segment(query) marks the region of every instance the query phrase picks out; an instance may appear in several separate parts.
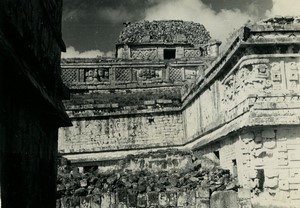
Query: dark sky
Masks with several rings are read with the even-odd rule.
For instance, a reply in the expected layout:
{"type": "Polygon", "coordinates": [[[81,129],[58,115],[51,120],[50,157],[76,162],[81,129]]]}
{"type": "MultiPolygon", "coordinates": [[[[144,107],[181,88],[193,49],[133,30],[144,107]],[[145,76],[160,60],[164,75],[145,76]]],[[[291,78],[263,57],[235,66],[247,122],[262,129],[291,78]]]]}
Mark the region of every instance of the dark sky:
{"type": "Polygon", "coordinates": [[[98,50],[102,52],[114,51],[115,47],[115,42],[120,32],[123,27],[122,23],[128,21],[133,22],[142,20],[169,19],[180,19],[202,23],[211,33],[211,36],[224,42],[228,34],[242,25],[249,19],[255,20],[265,18],[267,9],[271,11],[275,1],[281,0],[190,0],[64,0],[63,15],[63,38],[67,47],[74,47],[76,51],[81,52],[93,50],[98,50]]]}

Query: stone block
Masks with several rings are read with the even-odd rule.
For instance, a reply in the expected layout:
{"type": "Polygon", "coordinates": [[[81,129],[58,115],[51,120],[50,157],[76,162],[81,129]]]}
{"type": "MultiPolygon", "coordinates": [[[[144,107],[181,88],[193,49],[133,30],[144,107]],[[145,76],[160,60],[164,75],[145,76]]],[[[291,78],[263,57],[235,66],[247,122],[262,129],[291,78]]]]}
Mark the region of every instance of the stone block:
{"type": "Polygon", "coordinates": [[[225,208],[223,207],[237,208],[239,207],[238,203],[238,199],[237,192],[233,191],[216,191],[211,195],[210,202],[210,208],[225,208]]]}
{"type": "Polygon", "coordinates": [[[276,188],[278,185],[278,178],[276,177],[271,178],[265,177],[264,187],[269,188],[276,188]]]}
{"type": "Polygon", "coordinates": [[[251,190],[249,189],[243,188],[239,188],[238,191],[238,198],[241,199],[251,199],[251,190]]]}
{"type": "Polygon", "coordinates": [[[277,147],[279,152],[287,152],[287,144],[283,142],[278,142],[278,146],[277,147]]]}
{"type": "Polygon", "coordinates": [[[238,196],[237,192],[233,191],[216,191],[211,195],[210,202],[210,208],[223,208],[227,207],[234,208],[239,208],[238,197],[238,196]]]}
{"type": "Polygon", "coordinates": [[[145,194],[138,194],[137,199],[137,207],[147,207],[147,195],[145,194]]]}
{"type": "Polygon", "coordinates": [[[117,207],[117,204],[116,193],[112,192],[110,194],[110,205],[111,203],[110,207],[113,208],[117,207]]]}
{"type": "Polygon", "coordinates": [[[264,169],[265,176],[269,178],[276,177],[280,176],[279,175],[279,173],[277,169],[271,168],[268,168],[264,169]]]}
{"type": "Polygon", "coordinates": [[[194,207],[197,208],[210,208],[210,202],[209,198],[196,198],[196,203],[194,207]]]}
{"type": "Polygon", "coordinates": [[[177,206],[180,207],[186,207],[188,203],[188,197],[186,192],[178,192],[177,199],[177,206]]]}
{"type": "Polygon", "coordinates": [[[295,190],[291,190],[290,193],[290,198],[294,200],[299,200],[300,198],[300,186],[299,184],[297,188],[299,189],[295,190]]]}
{"type": "Polygon", "coordinates": [[[279,179],[281,180],[288,179],[290,175],[290,170],[288,169],[279,169],[278,171],[279,175],[279,179]]]}
{"type": "Polygon", "coordinates": [[[111,205],[110,200],[111,202],[110,195],[109,193],[104,193],[102,194],[101,203],[101,208],[110,208],[110,203],[111,205]]]}
{"type": "Polygon", "coordinates": [[[122,203],[127,204],[127,190],[125,189],[117,189],[116,192],[116,204],[122,203]]]}
{"type": "Polygon", "coordinates": [[[252,206],[251,199],[240,199],[239,202],[239,208],[252,208],[252,206]]]}
{"type": "Polygon", "coordinates": [[[148,204],[150,206],[158,206],[159,204],[159,193],[157,192],[150,192],[147,194],[148,204]]]}
{"type": "Polygon", "coordinates": [[[114,208],[127,208],[127,205],[122,202],[115,205],[118,205],[115,207],[111,207],[114,208]]]}
{"type": "Polygon", "coordinates": [[[119,104],[118,103],[115,103],[111,104],[111,107],[114,108],[118,108],[119,106],[119,104]]]}
{"type": "Polygon", "coordinates": [[[91,203],[91,198],[89,197],[80,197],[80,207],[85,208],[91,208],[91,204],[90,201],[91,203]]]}
{"type": "Polygon", "coordinates": [[[87,180],[86,179],[82,179],[81,181],[80,179],[80,186],[83,187],[87,187],[87,180]]]}
{"type": "Polygon", "coordinates": [[[158,99],[157,98],[156,103],[161,104],[172,104],[172,100],[164,99],[158,99]]]}
{"type": "Polygon", "coordinates": [[[169,204],[169,202],[167,194],[164,192],[160,192],[159,195],[159,205],[162,207],[167,207],[169,204]]]}
{"type": "Polygon", "coordinates": [[[284,159],[278,159],[278,165],[281,166],[287,166],[288,164],[288,160],[284,159]]]}
{"type": "Polygon", "coordinates": [[[169,207],[176,207],[177,205],[177,193],[175,192],[167,192],[168,201],[169,203],[169,207]]]}
{"type": "MultiPolygon", "coordinates": [[[[56,202],[56,208],[61,208],[61,199],[57,199],[56,202]]],[[[1,198],[0,200],[0,207],[1,205],[1,198]]]]}
{"type": "Polygon", "coordinates": [[[90,201],[91,205],[90,204],[91,208],[101,208],[101,195],[93,195],[91,198],[91,203],[90,201]]]}
{"type": "Polygon", "coordinates": [[[265,138],[263,144],[265,148],[272,149],[276,147],[276,142],[275,138],[265,138]]]}
{"type": "Polygon", "coordinates": [[[146,100],[145,102],[144,100],[144,105],[155,105],[155,100],[146,100]]]}
{"type": "Polygon", "coordinates": [[[196,203],[196,191],[194,190],[190,190],[188,193],[187,197],[188,203],[188,205],[194,207],[196,203]]]}
{"type": "Polygon", "coordinates": [[[279,185],[278,185],[280,190],[287,191],[290,189],[289,185],[289,181],[287,180],[279,180],[279,185]]]}
{"type": "Polygon", "coordinates": [[[197,186],[196,193],[196,197],[199,198],[208,198],[210,197],[210,193],[209,188],[201,187],[202,186],[197,186]]]}
{"type": "Polygon", "coordinates": [[[128,207],[137,207],[137,194],[128,194],[127,198],[128,196],[128,202],[127,200],[128,207]]]}
{"type": "Polygon", "coordinates": [[[289,151],[288,152],[288,158],[292,161],[300,161],[300,157],[299,150],[291,150],[289,151]]]}
{"type": "Polygon", "coordinates": [[[263,131],[262,132],[262,137],[265,138],[275,138],[276,134],[275,136],[275,131],[272,129],[268,129],[263,131]]]}

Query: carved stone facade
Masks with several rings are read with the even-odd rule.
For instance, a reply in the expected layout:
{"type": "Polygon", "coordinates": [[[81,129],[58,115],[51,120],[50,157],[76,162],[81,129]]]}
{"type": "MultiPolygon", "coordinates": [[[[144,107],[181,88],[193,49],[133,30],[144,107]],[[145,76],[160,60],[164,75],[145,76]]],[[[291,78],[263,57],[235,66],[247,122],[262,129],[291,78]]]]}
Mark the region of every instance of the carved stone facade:
{"type": "MultiPolygon", "coordinates": [[[[151,46],[140,44],[139,50],[144,47],[143,53],[138,52],[137,60],[132,60],[132,54],[136,53],[137,45],[118,45],[119,62],[103,62],[96,60],[64,60],[62,67],[66,70],[73,100],[69,102],[65,102],[68,114],[72,117],[73,123],[76,127],[61,129],[61,151],[66,150],[65,157],[75,162],[80,157],[79,152],[87,158],[99,161],[104,159],[100,151],[119,150],[124,154],[135,154],[148,151],[147,147],[153,150],[170,148],[187,149],[206,156],[218,163],[222,168],[229,169],[232,175],[238,178],[240,186],[238,193],[239,198],[258,206],[300,207],[299,181],[300,161],[299,157],[300,107],[299,81],[300,65],[300,25],[296,19],[287,18],[289,23],[280,24],[283,20],[274,18],[241,28],[234,35],[222,54],[216,57],[218,43],[211,42],[201,46],[192,48],[188,45],[183,47],[177,43],[170,47],[167,55],[176,57],[163,61],[164,46],[157,44],[157,57],[148,62],[150,55],[144,56],[151,46]],[[98,76],[95,83],[88,83],[81,78],[80,69],[97,68],[109,67],[108,81],[102,83],[98,76]],[[89,158],[89,151],[94,151],[93,147],[99,154],[95,153],[89,158]],[[121,117],[124,122],[118,122],[121,117]],[[81,142],[80,136],[86,142],[81,142]],[[103,142],[98,147],[97,142],[103,142]]],[[[115,155],[110,152],[109,159],[116,159],[115,155]]]]}

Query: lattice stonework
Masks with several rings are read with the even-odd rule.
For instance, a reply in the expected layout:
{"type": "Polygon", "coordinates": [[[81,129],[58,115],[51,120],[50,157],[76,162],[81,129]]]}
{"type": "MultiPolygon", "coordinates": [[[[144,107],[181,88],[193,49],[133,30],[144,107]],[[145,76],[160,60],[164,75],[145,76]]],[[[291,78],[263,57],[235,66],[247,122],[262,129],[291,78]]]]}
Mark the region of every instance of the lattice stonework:
{"type": "Polygon", "coordinates": [[[200,50],[198,49],[185,49],[184,52],[184,57],[191,57],[189,58],[197,57],[201,57],[202,54],[200,50]]]}
{"type": "Polygon", "coordinates": [[[131,56],[134,60],[135,59],[150,60],[157,59],[157,50],[155,49],[145,49],[141,50],[141,49],[139,50],[132,50],[131,52],[131,56]]]}
{"type": "Polygon", "coordinates": [[[169,74],[169,79],[173,81],[181,81],[182,79],[182,73],[180,68],[172,68],[171,66],[169,74]]]}
{"type": "Polygon", "coordinates": [[[62,79],[64,83],[67,83],[78,82],[78,70],[76,69],[62,69],[62,79]]]}
{"type": "Polygon", "coordinates": [[[115,69],[116,81],[131,81],[131,69],[127,68],[117,68],[115,69]]]}

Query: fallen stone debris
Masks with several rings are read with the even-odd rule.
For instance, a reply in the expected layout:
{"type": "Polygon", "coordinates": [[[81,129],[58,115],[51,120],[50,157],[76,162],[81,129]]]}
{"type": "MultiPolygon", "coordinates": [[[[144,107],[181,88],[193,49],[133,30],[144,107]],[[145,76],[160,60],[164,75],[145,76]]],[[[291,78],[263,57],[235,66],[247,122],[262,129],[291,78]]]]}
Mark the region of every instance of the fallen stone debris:
{"type": "Polygon", "coordinates": [[[201,160],[194,158],[190,168],[183,170],[162,171],[158,172],[140,171],[134,172],[130,170],[124,170],[123,172],[105,173],[99,173],[97,169],[92,169],[82,173],[75,167],[65,165],[58,168],[57,189],[57,199],[67,198],[71,199],[73,204],[79,203],[81,197],[89,197],[93,200],[98,200],[107,193],[119,193],[121,189],[126,196],[135,196],[143,194],[162,193],[176,193],[189,191],[199,189],[199,187],[208,191],[210,195],[214,192],[218,191],[229,190],[237,191],[238,187],[236,179],[232,178],[229,171],[216,167],[209,169],[204,169],[201,164],[201,160]]]}
{"type": "Polygon", "coordinates": [[[167,20],[163,21],[155,21],[151,22],[147,21],[142,21],[134,23],[127,23],[121,33],[117,42],[120,44],[123,43],[147,43],[151,42],[156,43],[189,43],[195,45],[199,45],[208,43],[211,38],[209,33],[202,24],[198,23],[182,21],[178,20],[167,20]]]}

